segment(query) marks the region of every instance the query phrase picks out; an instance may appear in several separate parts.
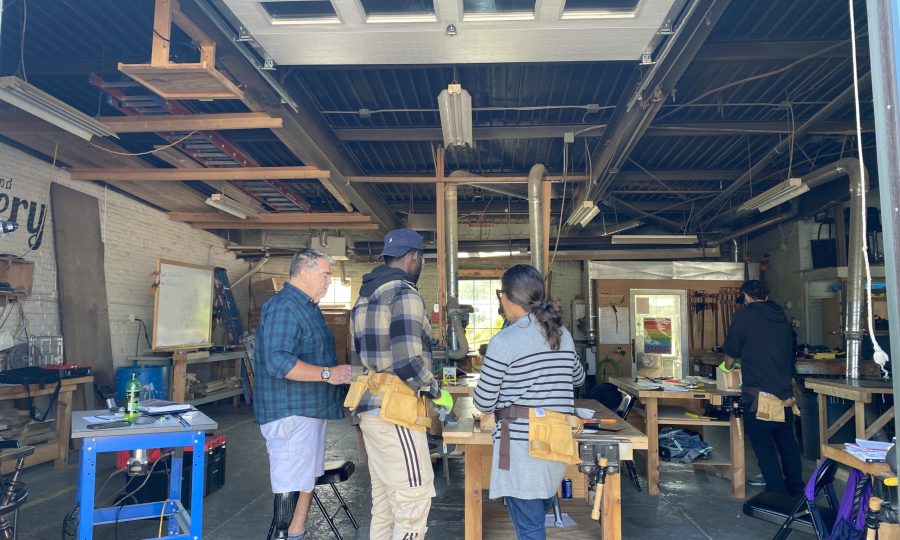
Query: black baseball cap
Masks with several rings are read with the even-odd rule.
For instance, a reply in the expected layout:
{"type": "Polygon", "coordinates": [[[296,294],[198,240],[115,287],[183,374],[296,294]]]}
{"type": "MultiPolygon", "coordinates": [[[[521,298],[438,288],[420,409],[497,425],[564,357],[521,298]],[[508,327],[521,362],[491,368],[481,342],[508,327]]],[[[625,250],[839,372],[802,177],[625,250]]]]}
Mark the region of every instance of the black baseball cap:
{"type": "Polygon", "coordinates": [[[411,229],[398,229],[388,232],[384,239],[384,245],[380,256],[401,257],[411,250],[415,250],[424,251],[424,245],[422,235],[411,229]]]}

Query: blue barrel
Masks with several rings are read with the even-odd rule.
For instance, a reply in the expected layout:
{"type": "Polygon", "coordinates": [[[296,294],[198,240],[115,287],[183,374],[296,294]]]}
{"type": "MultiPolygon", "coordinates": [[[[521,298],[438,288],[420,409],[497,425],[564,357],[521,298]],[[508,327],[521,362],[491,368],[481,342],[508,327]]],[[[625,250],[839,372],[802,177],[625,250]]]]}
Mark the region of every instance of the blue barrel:
{"type": "Polygon", "coordinates": [[[167,368],[163,366],[126,366],[117,368],[116,373],[116,392],[117,402],[121,404],[125,402],[126,387],[127,383],[131,378],[133,373],[136,373],[142,387],[145,388],[152,384],[153,390],[148,394],[142,394],[143,398],[149,397],[155,399],[168,399],[169,395],[168,382],[166,375],[167,368]]]}

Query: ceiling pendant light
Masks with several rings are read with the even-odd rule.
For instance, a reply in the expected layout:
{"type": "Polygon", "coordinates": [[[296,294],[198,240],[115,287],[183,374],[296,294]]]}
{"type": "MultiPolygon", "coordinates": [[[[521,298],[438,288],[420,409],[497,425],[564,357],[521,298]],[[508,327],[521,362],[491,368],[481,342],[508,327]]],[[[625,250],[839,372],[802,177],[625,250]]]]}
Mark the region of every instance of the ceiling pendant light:
{"type": "Polygon", "coordinates": [[[438,104],[445,147],[456,146],[474,146],[473,139],[472,112],[472,100],[470,94],[458,83],[451,83],[446,90],[442,91],[438,97],[438,104]]]}

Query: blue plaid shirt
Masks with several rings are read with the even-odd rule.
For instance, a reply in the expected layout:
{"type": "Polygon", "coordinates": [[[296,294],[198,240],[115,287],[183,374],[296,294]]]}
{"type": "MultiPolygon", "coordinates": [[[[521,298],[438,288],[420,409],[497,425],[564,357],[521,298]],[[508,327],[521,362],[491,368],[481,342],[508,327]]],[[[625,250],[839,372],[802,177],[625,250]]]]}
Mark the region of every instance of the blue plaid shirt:
{"type": "Polygon", "coordinates": [[[317,366],[329,367],[336,365],[336,353],[333,335],[317,304],[306,294],[287,282],[281,292],[267,302],[262,310],[256,334],[256,348],[253,362],[255,375],[254,408],[257,423],[262,424],[293,415],[325,419],[338,419],[344,417],[343,403],[343,387],[322,382],[302,382],[285,379],[285,375],[295,366],[298,360],[317,366]]]}

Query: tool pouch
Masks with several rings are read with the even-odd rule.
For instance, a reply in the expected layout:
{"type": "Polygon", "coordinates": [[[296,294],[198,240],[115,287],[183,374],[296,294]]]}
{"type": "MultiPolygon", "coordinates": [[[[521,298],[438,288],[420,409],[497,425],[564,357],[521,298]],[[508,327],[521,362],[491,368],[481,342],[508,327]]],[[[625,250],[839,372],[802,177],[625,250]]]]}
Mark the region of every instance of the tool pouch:
{"type": "Polygon", "coordinates": [[[783,400],[772,394],[760,391],[758,395],[756,418],[762,421],[781,422],[785,422],[785,407],[791,407],[795,414],[799,414],[794,398],[783,400]]]}
{"type": "Polygon", "coordinates": [[[389,383],[384,385],[379,416],[382,420],[417,431],[425,431],[432,426],[432,420],[429,415],[426,401],[418,397],[417,393],[404,384],[399,378],[392,377],[389,383]]]}
{"type": "Polygon", "coordinates": [[[529,455],[533,457],[575,465],[581,462],[578,451],[577,436],[583,430],[583,421],[577,417],[542,408],[531,408],[529,412],[529,455]]]}
{"type": "Polygon", "coordinates": [[[343,404],[347,408],[352,412],[356,409],[360,402],[368,387],[369,379],[369,375],[359,375],[355,381],[351,382],[348,392],[343,404]]]}

